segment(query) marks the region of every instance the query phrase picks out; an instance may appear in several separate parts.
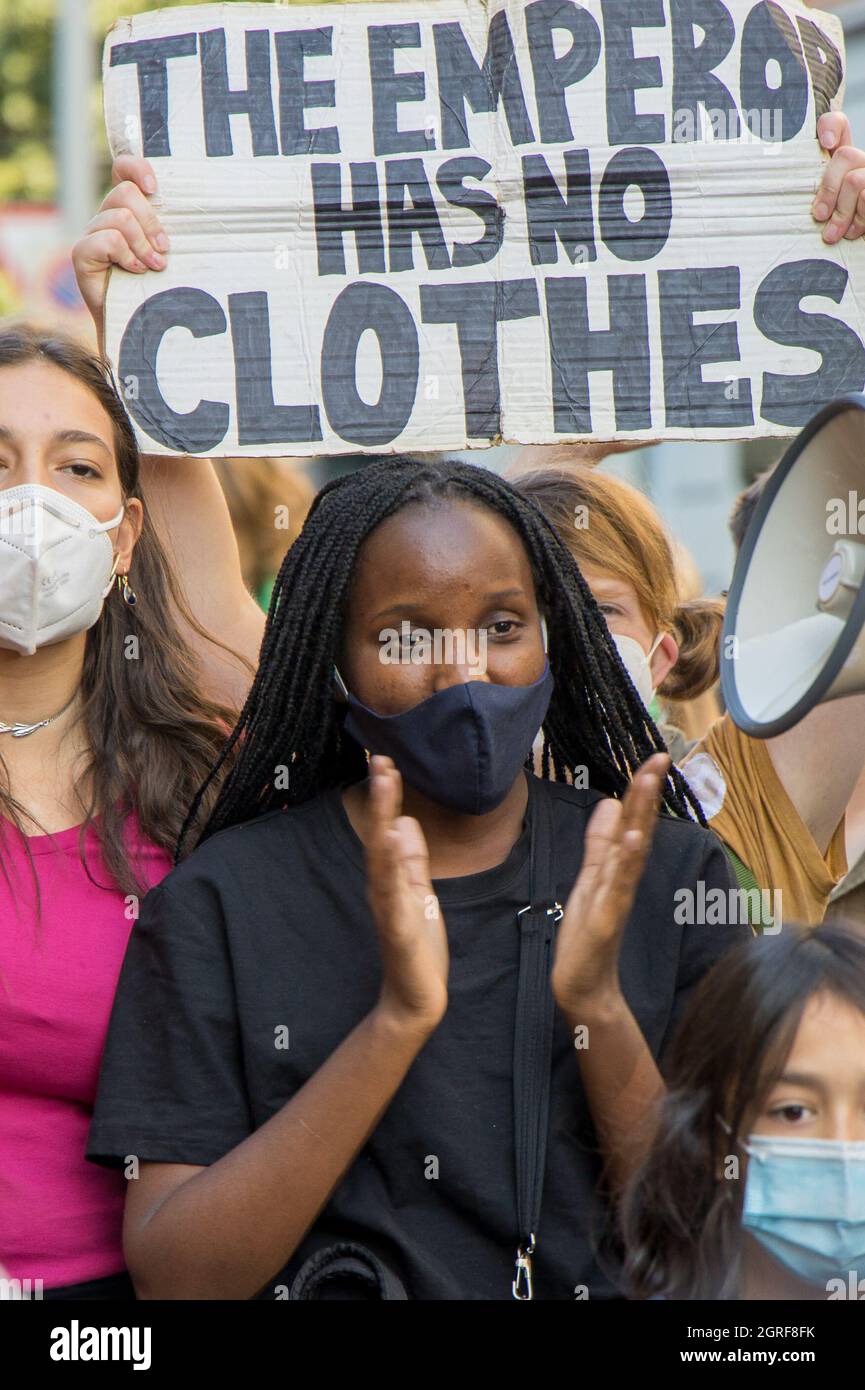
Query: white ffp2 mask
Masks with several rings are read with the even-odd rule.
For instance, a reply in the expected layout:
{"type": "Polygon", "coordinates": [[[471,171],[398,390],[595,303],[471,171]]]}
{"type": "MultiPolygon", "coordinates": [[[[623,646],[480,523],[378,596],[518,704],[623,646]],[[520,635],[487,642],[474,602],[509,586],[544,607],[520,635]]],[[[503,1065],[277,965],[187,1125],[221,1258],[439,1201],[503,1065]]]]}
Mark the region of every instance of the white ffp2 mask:
{"type": "Polygon", "coordinates": [[[644,653],[639,643],[632,637],[620,634],[610,634],[621,659],[644,704],[648,707],[654,697],[655,689],[653,683],[650,663],[653,655],[663,638],[663,633],[658,634],[648,653],[644,653]]]}
{"type": "Polygon", "coordinates": [[[109,522],[99,522],[86,508],[56,490],[37,484],[23,484],[0,492],[0,646],[28,654],[94,626],[113,581],[116,560],[107,532],[120,524],[126,511],[123,507],[109,522]]]}

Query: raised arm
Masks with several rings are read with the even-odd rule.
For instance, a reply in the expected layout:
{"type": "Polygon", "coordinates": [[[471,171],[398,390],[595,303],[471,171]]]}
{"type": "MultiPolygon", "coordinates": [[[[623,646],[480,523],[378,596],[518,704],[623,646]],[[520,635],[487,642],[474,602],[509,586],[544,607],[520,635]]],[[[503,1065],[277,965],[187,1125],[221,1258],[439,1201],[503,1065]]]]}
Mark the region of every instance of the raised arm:
{"type": "Polygon", "coordinates": [[[171,559],[190,610],[197,622],[238,655],[233,656],[206,640],[178,614],[179,626],[199,659],[208,693],[238,710],[245,701],[257,662],[266,616],[244,583],[237,543],[226,500],[212,463],[202,458],[151,455],[142,457],[142,487],[151,519],[171,559]]]}
{"type": "MultiPolygon", "coordinates": [[[[197,622],[238,654],[238,661],[212,645],[177,615],[181,629],[199,658],[208,695],[238,708],[244,701],[253,675],[244,662],[256,667],[265,616],[244,585],[237,546],[226,501],[211,462],[201,458],[144,455],[140,479],[149,511],[197,622]]],[[[100,350],[104,352],[104,299],[110,267],[118,266],[133,274],[164,269],[169,242],[148,196],[156,191],[156,175],[147,160],[125,155],[115,161],[112,172],[114,186],[73,250],[73,261],[80,290],[95,323],[100,350]]]]}
{"type": "Polygon", "coordinates": [[[810,832],[821,855],[825,855],[835,831],[844,816],[865,763],[865,696],[858,695],[818,706],[790,730],[767,741],[769,755],[784,789],[810,832]]]}

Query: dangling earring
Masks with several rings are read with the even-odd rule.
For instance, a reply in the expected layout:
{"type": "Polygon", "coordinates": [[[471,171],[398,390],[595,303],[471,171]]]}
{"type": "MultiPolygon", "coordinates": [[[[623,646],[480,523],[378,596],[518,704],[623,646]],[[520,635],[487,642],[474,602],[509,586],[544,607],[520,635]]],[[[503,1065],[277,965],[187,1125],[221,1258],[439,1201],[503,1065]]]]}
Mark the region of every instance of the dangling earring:
{"type": "Polygon", "coordinates": [[[116,576],[118,587],[126,604],[133,607],[137,602],[137,596],[129,583],[127,574],[123,573],[116,576]]]}

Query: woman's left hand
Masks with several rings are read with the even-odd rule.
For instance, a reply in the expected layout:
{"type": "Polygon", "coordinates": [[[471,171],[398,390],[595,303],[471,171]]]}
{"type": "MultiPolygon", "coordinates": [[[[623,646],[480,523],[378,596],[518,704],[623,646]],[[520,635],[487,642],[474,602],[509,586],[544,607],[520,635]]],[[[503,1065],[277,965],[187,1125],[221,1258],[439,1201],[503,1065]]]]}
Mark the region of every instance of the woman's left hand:
{"type": "Polygon", "coordinates": [[[854,240],[865,235],[865,151],[854,146],[851,128],[846,116],[840,112],[827,112],[818,121],[817,131],[821,146],[830,156],[812,207],[813,216],[823,227],[823,241],[833,245],[842,239],[854,240]]]}
{"type": "Polygon", "coordinates": [[[671,761],[666,754],[655,754],[637,771],[622,801],[607,798],[594,809],[586,831],[582,865],[558,928],[551,983],[555,1000],[566,1015],[581,1018],[588,1012],[617,1008],[621,1000],[618,965],[621,940],[654,834],[662,785],[671,761]]]}

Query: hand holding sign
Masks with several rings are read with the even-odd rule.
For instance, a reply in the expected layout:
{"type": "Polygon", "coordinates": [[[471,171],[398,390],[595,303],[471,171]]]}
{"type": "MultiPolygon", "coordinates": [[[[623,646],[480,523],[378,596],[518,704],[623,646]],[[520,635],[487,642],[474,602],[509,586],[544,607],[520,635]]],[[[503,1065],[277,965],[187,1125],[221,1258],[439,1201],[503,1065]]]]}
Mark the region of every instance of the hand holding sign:
{"type": "MultiPolygon", "coordinates": [[[[113,150],[147,155],[160,180],[163,218],[174,249],[167,271],[115,276],[108,291],[108,349],[142,441],[149,451],[231,454],[476,447],[503,439],[544,445],[582,439],[725,438],[793,433],[825,400],[865,384],[865,331],[860,312],[865,266],[859,245],[861,172],[837,105],[844,84],[840,26],[793,0],[733,0],[717,6],[718,25],[699,39],[699,6],[654,4],[637,16],[623,1],[505,0],[492,12],[468,0],[433,0],[418,19],[405,4],[300,11],[200,9],[139,15],[111,33],[106,50],[106,111],[113,150]],[[827,214],[822,235],[808,209],[822,173],[827,214]],[[837,127],[827,168],[813,132],[818,121],[837,127]]],[[[92,283],[105,262],[106,240],[135,209],[137,195],[117,190],[84,260],[92,283]]],[[[141,238],[111,259],[157,268],[141,238]]]]}
{"type": "Polygon", "coordinates": [[[161,223],[146,195],[157,191],[157,179],[149,161],[131,156],[122,156],[114,161],[112,170],[113,188],[73,249],[72,258],[79,289],[95,323],[100,342],[103,336],[103,312],[108,273],[112,265],[139,275],[148,269],[159,271],[165,267],[169,242],[161,223]]]}
{"type": "Polygon", "coordinates": [[[865,235],[865,152],[854,147],[849,123],[842,113],[825,113],[818,123],[818,134],[822,147],[832,155],[816,195],[813,208],[815,219],[825,223],[823,235],[825,242],[834,243],[844,237],[851,241],[865,235]]]}

